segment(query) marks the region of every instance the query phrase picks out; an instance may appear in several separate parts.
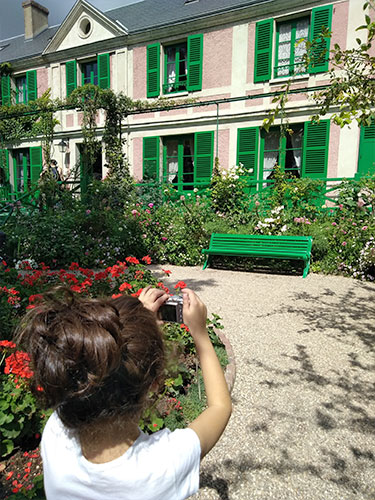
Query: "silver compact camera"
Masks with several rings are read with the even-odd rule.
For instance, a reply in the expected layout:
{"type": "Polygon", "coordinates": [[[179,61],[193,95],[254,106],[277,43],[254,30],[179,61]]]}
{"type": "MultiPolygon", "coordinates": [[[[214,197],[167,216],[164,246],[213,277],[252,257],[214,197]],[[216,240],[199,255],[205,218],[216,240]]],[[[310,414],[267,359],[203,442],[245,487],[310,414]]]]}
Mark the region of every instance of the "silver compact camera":
{"type": "Polygon", "coordinates": [[[160,319],[164,321],[169,322],[183,323],[183,298],[177,295],[173,295],[159,308],[160,315],[160,319]]]}

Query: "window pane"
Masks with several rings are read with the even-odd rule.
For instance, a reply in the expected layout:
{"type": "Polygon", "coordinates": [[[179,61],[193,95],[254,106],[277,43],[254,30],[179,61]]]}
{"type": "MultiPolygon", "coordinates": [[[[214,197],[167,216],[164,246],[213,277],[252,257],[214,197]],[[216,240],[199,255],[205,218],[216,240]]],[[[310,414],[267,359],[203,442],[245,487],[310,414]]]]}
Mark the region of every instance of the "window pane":
{"type": "Polygon", "coordinates": [[[166,139],[166,173],[167,177],[166,181],[172,183],[178,183],[178,139],[166,139]]]}
{"type": "Polygon", "coordinates": [[[279,42],[284,42],[289,41],[290,43],[291,37],[291,23],[283,23],[279,25],[279,42]]]}
{"type": "Polygon", "coordinates": [[[96,85],[98,85],[98,68],[97,61],[93,61],[91,62],[82,64],[82,66],[83,84],[87,84],[90,83],[96,85]]]}
{"type": "Polygon", "coordinates": [[[188,183],[188,185],[184,185],[184,189],[191,190],[194,188],[193,181],[194,183],[194,139],[192,136],[184,138],[183,145],[183,184],[188,183]]]}
{"type": "Polygon", "coordinates": [[[273,169],[275,165],[279,162],[279,153],[280,133],[277,129],[269,132],[265,134],[264,143],[264,151],[263,174],[263,180],[268,178],[272,179],[273,175],[273,169]]]}
{"type": "Polygon", "coordinates": [[[19,77],[17,78],[16,79],[17,99],[17,103],[22,103],[26,102],[26,77],[19,77]]]}

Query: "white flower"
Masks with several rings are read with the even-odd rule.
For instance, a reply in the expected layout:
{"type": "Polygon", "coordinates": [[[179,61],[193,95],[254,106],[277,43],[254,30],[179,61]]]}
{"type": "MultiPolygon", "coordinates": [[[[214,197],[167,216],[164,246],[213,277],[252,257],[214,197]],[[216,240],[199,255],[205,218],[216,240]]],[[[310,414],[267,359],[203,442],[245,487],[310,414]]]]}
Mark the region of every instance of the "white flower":
{"type": "Polygon", "coordinates": [[[285,232],[287,229],[287,225],[286,225],[282,226],[283,227],[279,230],[282,232],[285,232]]]}

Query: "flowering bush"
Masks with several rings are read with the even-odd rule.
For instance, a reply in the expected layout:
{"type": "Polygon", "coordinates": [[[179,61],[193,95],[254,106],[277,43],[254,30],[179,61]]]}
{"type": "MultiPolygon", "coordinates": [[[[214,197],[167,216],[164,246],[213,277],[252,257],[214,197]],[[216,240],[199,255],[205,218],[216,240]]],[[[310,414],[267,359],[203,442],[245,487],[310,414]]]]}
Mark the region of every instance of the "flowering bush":
{"type": "Polygon", "coordinates": [[[284,206],[282,205],[276,207],[270,211],[270,217],[265,217],[258,221],[255,227],[255,231],[259,232],[261,234],[269,235],[273,235],[286,234],[288,227],[287,223],[287,218],[285,217],[284,206]]]}
{"type": "Polygon", "coordinates": [[[29,389],[29,382],[33,374],[29,366],[30,359],[26,353],[16,349],[16,345],[12,342],[4,340],[0,342],[0,433],[2,437],[0,444],[0,457],[8,455],[26,439],[32,439],[35,434],[39,434],[43,425],[42,413],[37,407],[36,401],[29,389]]]}
{"type": "Polygon", "coordinates": [[[252,173],[245,170],[242,164],[226,169],[220,169],[218,164],[211,181],[210,190],[211,206],[215,213],[220,217],[227,218],[243,223],[247,221],[250,214],[249,209],[249,199],[245,194],[247,186],[246,177],[252,173]]]}

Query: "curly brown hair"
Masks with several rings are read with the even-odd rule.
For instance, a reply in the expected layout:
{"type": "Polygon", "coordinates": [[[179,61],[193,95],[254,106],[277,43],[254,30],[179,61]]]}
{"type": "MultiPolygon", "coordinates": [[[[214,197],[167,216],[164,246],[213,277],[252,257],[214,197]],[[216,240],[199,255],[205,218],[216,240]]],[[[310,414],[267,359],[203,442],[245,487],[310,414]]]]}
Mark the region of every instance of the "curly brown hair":
{"type": "Polygon", "coordinates": [[[77,296],[63,286],[44,295],[44,301],[26,314],[16,333],[16,340],[29,353],[34,373],[32,390],[43,402],[44,406],[56,409],[63,423],[69,428],[76,429],[103,420],[120,417],[133,418],[143,410],[148,392],[162,380],[165,360],[163,339],[154,314],[143,306],[137,298],[125,296],[115,299],[90,299],[77,296]],[[39,385],[44,391],[36,390],[39,385]]]}

